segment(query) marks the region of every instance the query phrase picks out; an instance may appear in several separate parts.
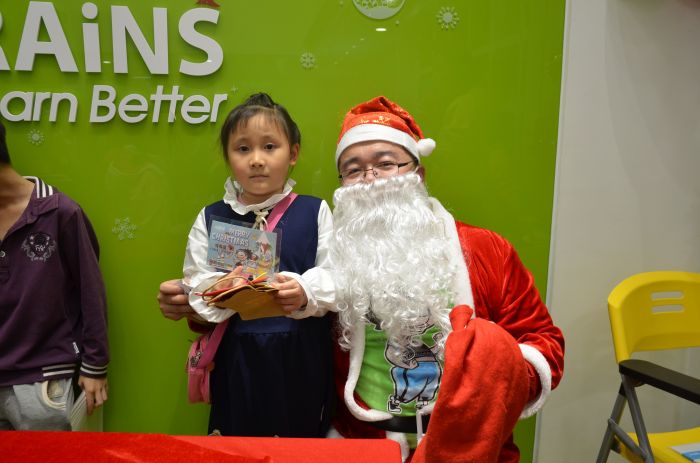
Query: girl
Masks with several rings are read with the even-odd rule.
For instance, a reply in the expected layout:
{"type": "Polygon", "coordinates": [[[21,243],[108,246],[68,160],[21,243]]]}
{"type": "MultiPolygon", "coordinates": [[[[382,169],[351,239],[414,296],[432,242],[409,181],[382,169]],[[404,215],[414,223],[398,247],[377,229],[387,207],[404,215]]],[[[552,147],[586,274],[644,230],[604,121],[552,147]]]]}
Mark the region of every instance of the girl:
{"type": "Polygon", "coordinates": [[[328,242],[332,233],[331,211],[326,202],[316,197],[299,195],[288,205],[276,228],[282,231],[279,271],[271,285],[279,289],[276,301],[291,315],[243,321],[233,310],[209,307],[196,294],[227,274],[207,264],[208,228],[212,216],[260,225],[271,209],[290,194],[296,182],[287,177],[298,160],[301,139],[299,129],[284,107],[274,102],[267,94],[257,93],[229,113],[222,127],[220,137],[224,157],[232,176],[226,180],[223,200],[202,208],[189,234],[184,265],[184,283],[192,288],[190,304],[208,322],[229,322],[214,360],[215,367],[211,374],[211,408],[208,433],[242,436],[324,437],[328,429],[333,395],[331,376],[331,335],[329,317],[308,316],[325,313],[334,303],[334,289],[330,275],[322,268],[328,260],[328,242]]]}

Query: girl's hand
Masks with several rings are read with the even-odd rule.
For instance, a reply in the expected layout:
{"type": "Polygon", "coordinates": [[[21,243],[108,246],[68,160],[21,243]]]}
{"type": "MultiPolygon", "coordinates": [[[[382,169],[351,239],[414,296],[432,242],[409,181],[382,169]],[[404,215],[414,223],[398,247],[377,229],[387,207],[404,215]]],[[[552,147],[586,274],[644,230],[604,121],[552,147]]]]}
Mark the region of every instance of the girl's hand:
{"type": "Polygon", "coordinates": [[[212,290],[228,289],[247,284],[246,280],[241,275],[243,268],[242,266],[237,266],[233,271],[218,280],[220,281],[214,285],[211,289],[212,290]]]}
{"type": "Polygon", "coordinates": [[[308,299],[303,289],[296,279],[283,275],[277,274],[275,277],[275,281],[270,284],[273,287],[279,289],[275,297],[276,302],[281,306],[284,311],[291,312],[299,309],[307,305],[308,299]]]}

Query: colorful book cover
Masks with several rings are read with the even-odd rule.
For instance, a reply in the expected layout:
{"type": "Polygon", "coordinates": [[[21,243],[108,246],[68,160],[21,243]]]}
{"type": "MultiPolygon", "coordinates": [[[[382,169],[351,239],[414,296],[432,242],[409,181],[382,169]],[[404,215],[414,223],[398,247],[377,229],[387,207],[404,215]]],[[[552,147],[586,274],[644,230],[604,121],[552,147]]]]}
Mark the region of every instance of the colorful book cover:
{"type": "Polygon", "coordinates": [[[264,275],[270,280],[278,270],[279,264],[281,233],[277,228],[273,232],[251,228],[251,224],[225,219],[220,217],[212,217],[210,226],[210,230],[207,259],[207,264],[221,271],[231,272],[237,267],[242,267],[242,275],[247,278],[254,279],[264,275]]]}

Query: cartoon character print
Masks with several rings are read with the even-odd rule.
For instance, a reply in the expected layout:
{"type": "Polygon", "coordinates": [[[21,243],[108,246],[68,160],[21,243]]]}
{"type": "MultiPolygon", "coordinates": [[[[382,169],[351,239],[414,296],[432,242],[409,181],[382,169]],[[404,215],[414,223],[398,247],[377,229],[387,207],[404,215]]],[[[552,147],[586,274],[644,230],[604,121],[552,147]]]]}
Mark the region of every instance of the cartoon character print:
{"type": "Polygon", "coordinates": [[[222,261],[229,259],[233,256],[235,249],[233,245],[224,243],[216,243],[215,247],[218,259],[222,261]]]}
{"type": "Polygon", "coordinates": [[[37,232],[29,235],[24,241],[21,246],[22,250],[24,250],[28,258],[32,261],[37,261],[46,262],[53,254],[56,248],[56,242],[51,236],[43,232],[37,232]]]}
{"type": "Polygon", "coordinates": [[[245,273],[257,276],[259,275],[258,267],[259,269],[258,255],[254,253],[250,253],[250,257],[247,261],[243,271],[245,273]]]}
{"type": "MultiPolygon", "coordinates": [[[[441,331],[432,335],[432,346],[427,345],[424,338],[419,346],[401,346],[391,343],[387,340],[384,356],[387,361],[392,365],[391,372],[392,381],[394,385],[394,392],[387,400],[387,410],[391,413],[401,413],[401,404],[408,404],[414,401],[416,409],[420,409],[428,405],[436,396],[442,373],[442,368],[437,358],[437,343],[442,335],[441,331]]],[[[427,314],[423,320],[413,326],[416,335],[423,334],[433,326],[427,314]]],[[[376,329],[379,329],[379,322],[370,315],[370,322],[374,324],[376,329]]]]}
{"type": "Polygon", "coordinates": [[[259,250],[256,256],[256,265],[259,269],[259,273],[269,273],[272,266],[272,258],[271,245],[264,234],[261,234],[261,239],[258,240],[259,250]]]}

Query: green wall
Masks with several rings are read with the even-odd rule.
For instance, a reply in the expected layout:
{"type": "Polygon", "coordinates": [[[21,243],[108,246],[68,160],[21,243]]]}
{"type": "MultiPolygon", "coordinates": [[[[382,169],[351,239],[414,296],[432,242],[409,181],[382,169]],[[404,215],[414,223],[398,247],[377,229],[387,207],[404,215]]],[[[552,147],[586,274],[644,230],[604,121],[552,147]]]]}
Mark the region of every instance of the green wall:
{"type": "MultiPolygon", "coordinates": [[[[78,68],[77,72],[60,72],[55,56],[37,54],[32,70],[14,69],[30,1],[3,2],[0,45],[9,68],[0,70],[0,99],[11,91],[72,93],[78,101],[75,123],[68,121],[67,105],[59,106],[56,121],[50,122],[48,105],[38,112],[39,120],[6,122],[13,161],[20,174],[38,175],[79,201],[91,219],[101,242],[101,263],[108,291],[111,348],[110,399],[105,410],[105,430],[202,435],[206,429],[207,407],[187,404],[184,361],[192,336],[183,322],[177,323],[162,318],[155,298],[159,281],[180,276],[187,233],[200,207],[220,198],[226,171],[216,141],[219,122],[186,123],[178,112],[172,124],[163,110],[157,123],[150,116],[133,125],[120,119],[89,123],[94,85],[112,85],[119,98],[134,92],[149,98],[161,84],[167,93],[175,84],[185,97],[199,93],[211,101],[215,93],[229,95],[217,115],[220,122],[232,107],[253,91],[265,90],[287,107],[303,131],[301,159],[293,174],[300,192],[330,199],[337,185],[332,156],[341,119],[348,107],[382,93],[398,102],[416,116],[426,135],[437,140],[437,149],[426,161],[428,187],[460,220],[499,231],[514,243],[543,293],[546,286],[560,85],[564,1],[501,2],[412,0],[387,2],[397,13],[385,19],[376,19],[378,8],[361,12],[354,3],[369,5],[382,2],[341,0],[243,2],[218,0],[218,23],[202,22],[195,28],[223,48],[222,67],[208,76],[191,76],[178,73],[180,59],[202,63],[207,54],[184,41],[178,33],[178,19],[192,8],[211,8],[194,1],[93,1],[99,13],[93,21],[82,14],[83,1],[63,0],[52,4],[78,68]],[[151,74],[132,41],[127,39],[128,73],[114,73],[111,6],[127,6],[151,47],[154,35],[153,8],[167,8],[168,74],[151,74]],[[83,47],[83,23],[99,27],[101,72],[85,72],[83,47]]],[[[516,434],[526,462],[531,460],[534,418],[520,423],[516,434]]],[[[0,109],[4,120],[22,113],[24,103],[15,97],[0,109]]],[[[37,40],[57,42],[43,26],[37,40]]]]}

